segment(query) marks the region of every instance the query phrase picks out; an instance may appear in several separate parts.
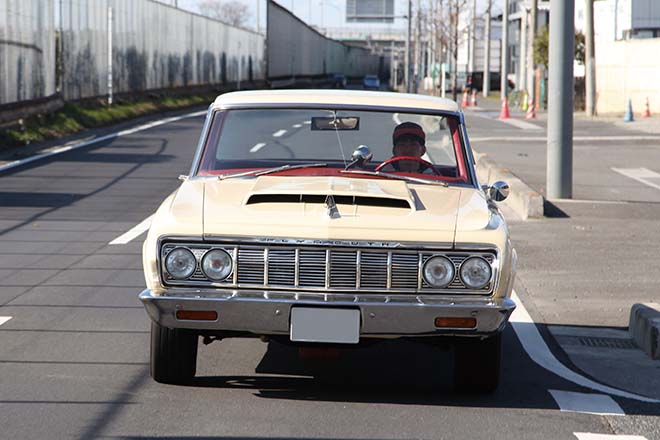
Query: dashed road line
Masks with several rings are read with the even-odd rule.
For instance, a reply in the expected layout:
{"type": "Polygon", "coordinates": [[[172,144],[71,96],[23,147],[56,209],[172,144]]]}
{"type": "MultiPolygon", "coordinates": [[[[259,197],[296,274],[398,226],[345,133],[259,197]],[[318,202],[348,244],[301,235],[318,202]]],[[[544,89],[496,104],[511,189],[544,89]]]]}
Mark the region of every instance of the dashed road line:
{"type": "Polygon", "coordinates": [[[126,244],[128,243],[146,231],[150,228],[153,217],[153,214],[145,219],[140,223],[132,228],[128,231],[111,241],[108,245],[115,245],[126,244]]]}
{"type": "Polygon", "coordinates": [[[303,121],[303,124],[308,125],[312,124],[311,123],[311,121],[307,120],[308,121],[303,121]]]}
{"type": "Polygon", "coordinates": [[[0,316],[0,326],[4,324],[13,318],[10,316],[0,316]]]}
{"type": "Polygon", "coordinates": [[[259,150],[265,146],[266,146],[266,143],[257,143],[249,150],[251,153],[255,153],[259,151],[259,150]]]}
{"type": "Polygon", "coordinates": [[[660,174],[657,173],[646,168],[632,168],[628,169],[618,168],[612,168],[612,170],[618,173],[635,180],[648,186],[652,187],[656,189],[660,189],[660,184],[649,181],[648,179],[658,179],[658,182],[660,182],[660,174]]]}
{"type": "Polygon", "coordinates": [[[73,150],[89,146],[97,143],[142,131],[154,127],[188,118],[204,115],[208,112],[205,110],[185,114],[173,117],[166,118],[154,121],[131,128],[112,133],[89,140],[69,145],[58,147],[44,153],[35,155],[27,158],[14,161],[0,165],[0,172],[1,172],[36,161],[73,150]]]}
{"type": "Polygon", "coordinates": [[[577,438],[579,440],[647,440],[646,437],[634,435],[617,435],[607,434],[587,433],[575,432],[573,433],[577,438]]]}
{"type": "Polygon", "coordinates": [[[602,394],[593,394],[573,392],[558,390],[548,390],[558,405],[561,411],[586,413],[600,415],[611,415],[624,416],[625,412],[622,409],[610,396],[602,394]]]}
{"type": "Polygon", "coordinates": [[[281,129],[272,134],[273,137],[280,137],[286,133],[287,133],[287,130],[281,129]]]}
{"type": "Polygon", "coordinates": [[[292,128],[301,128],[302,126],[302,124],[296,124],[292,125],[292,128]]]}
{"type": "Polygon", "coordinates": [[[514,290],[511,296],[517,306],[510,318],[510,322],[523,348],[534,362],[543,368],[566,380],[574,383],[580,386],[604,393],[644,402],[653,403],[660,403],[660,400],[650,398],[610,387],[596,382],[575,372],[564,365],[553,355],[536,327],[534,322],[514,290]]]}

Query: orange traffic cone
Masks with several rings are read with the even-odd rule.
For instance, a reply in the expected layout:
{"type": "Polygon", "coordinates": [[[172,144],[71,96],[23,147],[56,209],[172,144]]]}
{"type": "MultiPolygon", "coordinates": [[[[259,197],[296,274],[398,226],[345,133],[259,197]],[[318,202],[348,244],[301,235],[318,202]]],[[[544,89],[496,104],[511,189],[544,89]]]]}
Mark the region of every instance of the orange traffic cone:
{"type": "Polygon", "coordinates": [[[645,105],[645,109],[642,115],[642,117],[651,117],[650,106],[649,99],[650,98],[646,97],[645,105]]]}
{"type": "Polygon", "coordinates": [[[471,101],[471,105],[473,106],[477,106],[477,94],[476,89],[474,89],[472,90],[471,101]]]}
{"type": "Polygon", "coordinates": [[[510,115],[508,103],[508,98],[506,97],[502,99],[501,113],[500,111],[499,119],[509,119],[510,115]]]}
{"type": "Polygon", "coordinates": [[[532,99],[529,99],[528,104],[528,108],[526,114],[525,119],[534,119],[536,118],[535,107],[534,103],[532,99]]]}
{"type": "Polygon", "coordinates": [[[464,107],[469,107],[468,94],[467,90],[465,90],[463,96],[461,106],[464,107]]]}

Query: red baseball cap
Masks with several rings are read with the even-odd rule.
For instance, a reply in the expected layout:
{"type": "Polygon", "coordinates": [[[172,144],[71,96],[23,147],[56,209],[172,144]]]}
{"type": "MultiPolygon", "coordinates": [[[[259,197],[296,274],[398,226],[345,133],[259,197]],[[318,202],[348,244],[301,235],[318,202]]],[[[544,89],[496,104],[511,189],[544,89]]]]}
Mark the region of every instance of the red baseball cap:
{"type": "Polygon", "coordinates": [[[421,126],[415,123],[411,122],[404,122],[396,126],[392,136],[393,140],[393,144],[396,144],[399,137],[407,135],[416,137],[420,142],[423,146],[425,143],[425,134],[421,126]]]}

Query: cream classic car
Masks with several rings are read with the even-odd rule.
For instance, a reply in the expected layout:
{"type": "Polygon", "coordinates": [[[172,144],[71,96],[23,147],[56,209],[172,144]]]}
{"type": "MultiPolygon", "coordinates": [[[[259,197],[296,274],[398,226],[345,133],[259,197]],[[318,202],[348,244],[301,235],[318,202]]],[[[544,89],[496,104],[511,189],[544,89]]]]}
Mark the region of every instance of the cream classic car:
{"type": "Polygon", "coordinates": [[[501,334],[515,305],[510,298],[517,260],[504,219],[493,202],[505,199],[509,189],[502,181],[482,188],[478,182],[462,113],[453,101],[427,96],[379,92],[312,90],[234,92],[222,95],[210,106],[189,176],[182,176],[183,184],[159,206],[142,251],[147,288],[139,296],[151,319],[151,376],[160,383],[187,383],[195,377],[198,342],[233,337],[260,337],[303,346],[334,347],[394,338],[413,338],[453,346],[455,385],[463,389],[490,391],[496,388],[500,377],[501,334]]]}

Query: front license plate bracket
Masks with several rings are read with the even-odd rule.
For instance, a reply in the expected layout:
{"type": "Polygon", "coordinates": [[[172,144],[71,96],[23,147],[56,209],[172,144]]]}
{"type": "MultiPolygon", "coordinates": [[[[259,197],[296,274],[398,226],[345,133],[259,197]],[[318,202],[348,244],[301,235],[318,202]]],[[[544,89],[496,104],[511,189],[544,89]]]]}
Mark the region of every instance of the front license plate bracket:
{"type": "Polygon", "coordinates": [[[324,308],[300,307],[291,307],[290,324],[290,340],[296,342],[309,342],[355,344],[359,343],[360,321],[360,310],[356,309],[324,308]]]}

